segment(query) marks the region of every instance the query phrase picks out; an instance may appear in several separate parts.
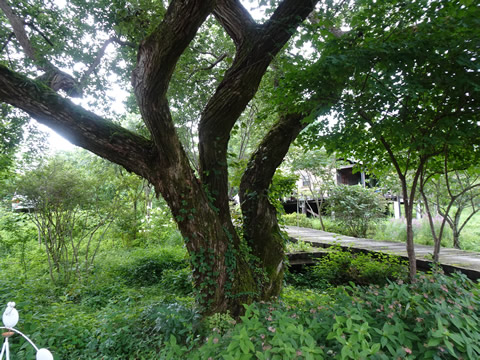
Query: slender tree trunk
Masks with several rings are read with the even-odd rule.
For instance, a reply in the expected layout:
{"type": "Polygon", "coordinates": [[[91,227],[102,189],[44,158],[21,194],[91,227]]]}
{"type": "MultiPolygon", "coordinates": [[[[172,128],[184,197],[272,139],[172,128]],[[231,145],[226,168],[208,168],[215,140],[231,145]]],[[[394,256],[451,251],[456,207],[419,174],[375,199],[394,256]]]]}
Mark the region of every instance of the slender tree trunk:
{"type": "MultiPolygon", "coordinates": [[[[431,233],[434,241],[434,245],[433,260],[438,263],[439,256],[441,239],[441,235],[437,235],[437,233],[435,229],[435,226],[433,217],[429,204],[427,197],[424,191],[424,188],[423,179],[420,188],[420,192],[423,198],[425,206],[425,209],[429,223],[431,233]]],[[[445,222],[445,218],[444,216],[444,220],[445,222]]]]}
{"type": "Polygon", "coordinates": [[[463,207],[458,207],[454,217],[453,222],[449,223],[450,224],[452,229],[453,243],[453,247],[457,249],[461,249],[460,240],[460,231],[461,233],[460,226],[460,217],[463,210],[463,207]]]}
{"type": "Polygon", "coordinates": [[[402,186],[402,190],[404,201],[404,207],[406,223],[407,233],[406,248],[409,261],[409,273],[410,281],[414,282],[416,277],[416,258],[414,244],[413,221],[413,197],[409,197],[408,192],[407,186],[405,178],[401,179],[402,186]]]}
{"type": "Polygon", "coordinates": [[[322,213],[324,200],[322,195],[321,201],[318,201],[318,196],[316,199],[317,206],[318,212],[318,217],[321,225],[322,231],[325,231],[325,226],[324,226],[322,213]]]}

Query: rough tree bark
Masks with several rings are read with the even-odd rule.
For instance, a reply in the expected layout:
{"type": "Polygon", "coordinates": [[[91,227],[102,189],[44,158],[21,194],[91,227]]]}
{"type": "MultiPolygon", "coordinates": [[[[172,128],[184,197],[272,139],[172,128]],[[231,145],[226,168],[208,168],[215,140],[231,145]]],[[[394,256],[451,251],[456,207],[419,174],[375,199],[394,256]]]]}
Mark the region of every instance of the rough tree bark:
{"type": "Polygon", "coordinates": [[[75,105],[38,81],[31,80],[0,65],[0,100],[25,111],[40,122],[54,129],[75,144],[120,165],[148,180],[166,200],[185,239],[192,263],[199,301],[205,314],[230,310],[234,316],[242,312],[242,303],[257,299],[266,299],[279,294],[282,282],[284,250],[274,208],[269,203],[266,194],[275,170],[282,160],[289,146],[302,127],[300,114],[284,115],[269,133],[251,159],[241,185],[242,208],[245,218],[244,230],[251,253],[245,247],[235,231],[230,217],[228,197],[227,147],[231,131],[236,121],[256,92],[262,78],[272,60],[290,38],[296,28],[314,8],[316,0],[283,0],[270,19],[262,25],[256,23],[238,0],[172,0],[160,25],[139,45],[137,65],[132,76],[132,83],[142,117],[150,133],[150,140],[135,134],[75,105]],[[236,44],[235,60],[202,113],[199,128],[200,173],[198,178],[192,169],[175,130],[166,95],[171,77],[178,60],[209,14],[213,14],[236,44]],[[250,260],[253,255],[258,261],[254,264],[250,260]]]}
{"type": "Polygon", "coordinates": [[[304,117],[300,114],[289,114],[280,118],[280,119],[266,136],[256,151],[252,156],[240,183],[240,198],[243,217],[244,236],[261,266],[267,275],[268,280],[262,284],[262,298],[266,299],[279,294],[283,280],[284,266],[284,247],[285,241],[278,226],[276,210],[269,200],[268,195],[268,190],[272,177],[289,149],[290,144],[296,137],[304,126],[301,121],[304,117]]]}

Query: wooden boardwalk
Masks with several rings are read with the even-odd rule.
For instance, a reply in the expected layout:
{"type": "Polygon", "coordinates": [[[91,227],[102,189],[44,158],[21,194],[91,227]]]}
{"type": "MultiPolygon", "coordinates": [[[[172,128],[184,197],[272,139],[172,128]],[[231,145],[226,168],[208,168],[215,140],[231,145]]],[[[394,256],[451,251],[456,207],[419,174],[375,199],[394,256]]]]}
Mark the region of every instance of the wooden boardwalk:
{"type": "MultiPolygon", "coordinates": [[[[299,240],[309,243],[316,247],[326,248],[335,245],[341,246],[343,248],[351,248],[357,251],[376,252],[380,252],[399,256],[408,260],[405,243],[397,242],[378,241],[369,239],[356,238],[312,229],[293,226],[287,226],[286,231],[290,237],[299,240]]],[[[475,280],[480,279],[480,253],[447,248],[441,248],[439,261],[446,273],[450,273],[454,271],[460,271],[466,274],[470,279],[475,280]]],[[[433,253],[433,246],[419,245],[415,244],[415,251],[417,259],[417,268],[424,270],[429,270],[431,263],[430,259],[433,253]]]]}

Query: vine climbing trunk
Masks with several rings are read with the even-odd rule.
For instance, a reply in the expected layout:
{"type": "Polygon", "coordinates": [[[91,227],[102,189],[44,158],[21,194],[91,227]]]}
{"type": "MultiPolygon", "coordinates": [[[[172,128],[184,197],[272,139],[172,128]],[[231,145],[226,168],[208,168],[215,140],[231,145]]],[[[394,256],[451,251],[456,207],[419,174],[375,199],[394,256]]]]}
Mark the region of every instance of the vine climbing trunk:
{"type": "Polygon", "coordinates": [[[268,200],[268,186],[290,143],[301,129],[300,121],[305,115],[295,114],[282,117],[266,138],[251,160],[241,185],[244,212],[246,243],[236,233],[229,211],[227,150],[231,132],[242,113],[257,91],[260,83],[271,62],[293,35],[297,27],[315,8],[317,0],[281,0],[269,19],[261,24],[256,22],[238,0],[170,0],[163,18],[139,44],[136,64],[131,81],[142,119],[148,131],[148,137],[141,136],[74,104],[68,99],[57,94],[54,87],[15,72],[0,64],[0,100],[25,111],[37,120],[61,133],[75,144],[124,167],[149,181],[168,204],[183,236],[191,259],[198,300],[206,315],[229,310],[233,316],[240,314],[243,308],[242,304],[260,298],[266,299],[279,294],[283,277],[283,240],[277,223],[275,210],[268,200]],[[235,44],[236,50],[233,62],[203,110],[199,125],[199,172],[194,172],[177,134],[170,110],[167,93],[173,73],[181,57],[209,15],[213,15],[235,44]]]}
{"type": "Polygon", "coordinates": [[[266,275],[261,283],[261,299],[268,299],[279,294],[282,286],[285,263],[285,254],[284,250],[285,237],[281,232],[277,220],[277,213],[269,198],[268,190],[276,169],[282,161],[288,150],[290,145],[304,126],[301,121],[304,117],[300,114],[289,114],[281,117],[277,123],[267,135],[250,159],[245,172],[241,179],[240,192],[240,197],[243,219],[244,236],[265,275],[266,275]]]}

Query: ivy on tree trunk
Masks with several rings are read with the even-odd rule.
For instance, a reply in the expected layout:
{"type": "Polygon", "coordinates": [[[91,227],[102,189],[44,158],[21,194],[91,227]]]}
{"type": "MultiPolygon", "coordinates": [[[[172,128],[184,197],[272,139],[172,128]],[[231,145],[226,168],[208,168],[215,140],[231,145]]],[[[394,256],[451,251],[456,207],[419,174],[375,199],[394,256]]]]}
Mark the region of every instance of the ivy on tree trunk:
{"type": "Polygon", "coordinates": [[[257,299],[266,299],[279,294],[283,278],[283,242],[277,222],[275,210],[269,203],[266,194],[276,168],[281,162],[289,146],[302,127],[300,121],[304,116],[298,114],[282,116],[266,137],[251,160],[241,185],[243,199],[249,198],[242,206],[245,222],[246,244],[236,233],[229,212],[227,148],[233,126],[256,92],[263,76],[272,60],[295,32],[296,27],[313,11],[316,1],[309,0],[282,0],[269,19],[263,24],[256,23],[238,0],[200,1],[172,0],[163,19],[139,45],[136,66],[132,75],[132,85],[143,120],[149,131],[149,138],[140,136],[72,103],[41,82],[33,80],[0,64],[0,100],[23,110],[40,122],[58,131],[73,143],[122,166],[148,180],[167,202],[185,240],[191,259],[198,298],[205,314],[228,311],[237,316],[243,309],[242,304],[257,299]],[[233,62],[202,112],[199,127],[199,142],[200,170],[198,176],[193,170],[176,132],[167,97],[167,89],[179,59],[195,36],[199,28],[212,13],[234,42],[237,51],[233,62]],[[264,156],[268,156],[268,167],[258,167],[264,156]],[[258,214],[262,217],[254,219],[252,214],[258,214]]]}

